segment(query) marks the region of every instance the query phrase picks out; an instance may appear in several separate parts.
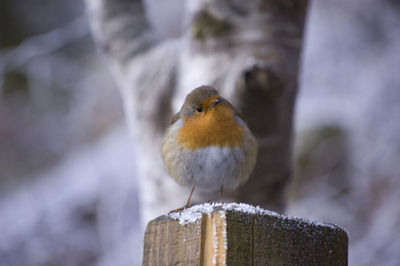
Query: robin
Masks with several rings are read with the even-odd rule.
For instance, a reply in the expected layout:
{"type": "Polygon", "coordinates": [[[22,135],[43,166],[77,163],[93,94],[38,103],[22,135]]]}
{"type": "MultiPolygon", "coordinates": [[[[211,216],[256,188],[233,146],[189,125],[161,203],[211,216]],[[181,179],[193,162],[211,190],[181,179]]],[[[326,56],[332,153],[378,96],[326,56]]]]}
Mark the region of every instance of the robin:
{"type": "Polygon", "coordinates": [[[162,144],[162,157],[168,174],[179,184],[193,187],[184,207],[178,210],[188,208],[195,186],[204,191],[212,191],[220,189],[222,198],[223,188],[234,190],[248,179],[255,165],[257,154],[257,144],[255,138],[247,126],[242,115],[224,98],[219,95],[217,90],[210,86],[201,86],[188,94],[180,111],[172,117],[172,121],[165,134],[162,144]]]}

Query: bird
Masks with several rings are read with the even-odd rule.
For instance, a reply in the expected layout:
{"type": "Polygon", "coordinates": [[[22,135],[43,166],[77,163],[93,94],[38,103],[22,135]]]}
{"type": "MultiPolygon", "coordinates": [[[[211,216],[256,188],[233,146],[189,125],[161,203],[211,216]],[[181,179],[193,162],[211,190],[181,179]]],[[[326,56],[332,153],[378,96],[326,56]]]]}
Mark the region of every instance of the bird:
{"type": "Polygon", "coordinates": [[[219,95],[218,91],[213,86],[200,86],[188,94],[179,112],[173,116],[162,140],[161,151],[162,158],[167,172],[178,184],[188,187],[192,187],[188,200],[184,206],[171,212],[183,210],[189,207],[195,187],[202,191],[216,191],[220,188],[221,200],[224,189],[232,191],[247,181],[254,168],[257,157],[257,141],[248,127],[241,112],[234,108],[230,102],[219,95]]]}

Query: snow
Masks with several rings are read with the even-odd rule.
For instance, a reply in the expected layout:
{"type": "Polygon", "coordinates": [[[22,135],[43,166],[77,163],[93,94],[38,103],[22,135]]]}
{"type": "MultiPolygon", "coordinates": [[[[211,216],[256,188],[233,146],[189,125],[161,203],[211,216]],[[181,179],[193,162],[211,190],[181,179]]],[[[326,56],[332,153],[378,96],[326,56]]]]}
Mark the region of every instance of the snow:
{"type": "Polygon", "coordinates": [[[312,226],[325,227],[336,230],[341,229],[345,231],[348,235],[347,231],[334,224],[326,223],[316,220],[309,219],[283,215],[275,212],[263,209],[258,206],[253,206],[248,204],[242,203],[217,203],[205,203],[193,206],[182,211],[169,214],[168,217],[174,219],[179,220],[180,225],[186,225],[190,223],[198,223],[204,214],[209,215],[214,211],[218,211],[221,215],[225,215],[225,211],[231,211],[244,213],[256,215],[266,215],[275,217],[286,220],[292,220],[300,222],[306,223],[312,226]]]}
{"type": "Polygon", "coordinates": [[[179,220],[179,221],[181,225],[185,225],[191,223],[196,223],[201,218],[203,214],[210,214],[214,210],[214,206],[217,206],[217,203],[211,203],[213,204],[205,203],[204,204],[196,205],[186,209],[180,212],[175,212],[171,213],[168,215],[170,218],[179,220]]]}
{"type": "Polygon", "coordinates": [[[51,261],[62,260],[65,265],[82,265],[82,259],[93,254],[99,254],[98,265],[138,265],[142,247],[141,239],[142,235],[139,218],[136,181],[133,146],[127,145],[131,140],[124,126],[120,125],[96,142],[84,147],[71,154],[58,165],[34,178],[30,185],[7,195],[0,195],[0,265],[7,260],[14,263],[4,265],[46,265],[51,261]]]}

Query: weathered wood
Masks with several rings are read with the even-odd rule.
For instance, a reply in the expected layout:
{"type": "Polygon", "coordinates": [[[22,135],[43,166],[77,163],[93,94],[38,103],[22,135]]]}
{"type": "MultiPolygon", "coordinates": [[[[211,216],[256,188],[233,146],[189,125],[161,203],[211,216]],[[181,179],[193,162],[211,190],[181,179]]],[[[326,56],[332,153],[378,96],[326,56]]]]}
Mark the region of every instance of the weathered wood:
{"type": "Polygon", "coordinates": [[[178,213],[161,216],[149,222],[146,229],[144,247],[143,265],[291,265],[347,265],[348,247],[348,237],[346,232],[338,226],[309,220],[285,216],[245,204],[230,203],[232,204],[208,204],[198,205],[178,213]]]}

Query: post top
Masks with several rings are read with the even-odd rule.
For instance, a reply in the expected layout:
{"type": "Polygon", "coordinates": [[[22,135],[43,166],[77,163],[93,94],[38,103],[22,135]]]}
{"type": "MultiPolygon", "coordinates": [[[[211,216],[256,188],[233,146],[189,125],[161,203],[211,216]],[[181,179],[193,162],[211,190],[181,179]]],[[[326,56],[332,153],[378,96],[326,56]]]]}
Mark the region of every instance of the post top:
{"type": "Polygon", "coordinates": [[[334,224],[322,222],[317,220],[310,219],[284,215],[271,211],[263,209],[258,206],[254,206],[244,203],[217,203],[208,203],[198,204],[191,207],[178,212],[174,212],[167,215],[156,218],[156,220],[163,219],[168,219],[179,220],[179,223],[182,225],[199,222],[204,215],[209,215],[214,212],[218,212],[220,215],[224,215],[228,212],[232,212],[244,214],[248,215],[269,216],[274,218],[283,220],[296,222],[300,224],[319,227],[323,227],[335,230],[342,231],[348,235],[348,232],[344,229],[334,224]]]}
{"type": "Polygon", "coordinates": [[[313,220],[287,216],[243,203],[203,203],[181,211],[161,216],[148,223],[145,234],[144,265],[257,265],[347,265],[348,251],[348,233],[338,226],[331,224],[313,220]]]}

